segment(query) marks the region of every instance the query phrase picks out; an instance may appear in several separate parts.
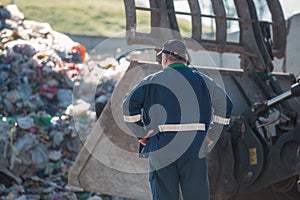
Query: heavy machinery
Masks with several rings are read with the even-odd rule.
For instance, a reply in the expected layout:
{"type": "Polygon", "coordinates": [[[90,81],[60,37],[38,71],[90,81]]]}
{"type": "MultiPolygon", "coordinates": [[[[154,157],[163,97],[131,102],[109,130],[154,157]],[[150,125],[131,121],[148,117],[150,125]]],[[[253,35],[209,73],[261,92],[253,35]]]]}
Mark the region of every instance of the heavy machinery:
{"type": "MultiPolygon", "coordinates": [[[[225,68],[214,68],[194,66],[198,71],[212,76],[219,74],[222,79],[222,84],[233,100],[234,107],[230,128],[223,133],[215,147],[208,156],[209,176],[211,188],[211,199],[221,200],[232,199],[300,199],[300,184],[299,180],[300,170],[300,122],[298,116],[300,112],[300,90],[299,81],[290,73],[273,73],[274,65],[272,61],[273,57],[280,58],[284,57],[286,42],[286,24],[279,0],[265,0],[271,15],[272,22],[263,22],[258,20],[256,9],[253,0],[234,0],[238,18],[227,16],[223,0],[211,0],[213,15],[201,14],[199,0],[187,0],[190,10],[185,12],[175,10],[173,0],[149,0],[149,7],[137,6],[134,0],[124,0],[126,11],[126,37],[128,44],[141,44],[159,47],[165,39],[176,38],[184,40],[189,48],[197,51],[203,49],[220,53],[234,53],[240,55],[241,70],[225,68]],[[151,29],[147,32],[141,32],[136,27],[137,10],[142,10],[150,13],[151,23],[151,29]],[[202,20],[204,17],[214,19],[216,26],[215,39],[202,39],[202,20]],[[192,29],[190,38],[181,35],[177,20],[177,15],[186,15],[191,17],[192,29]],[[237,21],[239,26],[240,34],[238,43],[227,41],[227,24],[229,20],[237,21]],[[201,48],[195,48],[194,41],[200,44],[201,48]]],[[[122,100],[127,91],[139,80],[148,74],[158,71],[162,67],[157,63],[151,63],[140,60],[131,61],[127,71],[114,91],[111,99],[107,104],[74,164],[69,176],[69,185],[74,188],[120,196],[135,199],[150,199],[150,195],[147,177],[147,159],[137,158],[138,145],[136,139],[126,133],[126,127],[122,121],[121,106],[122,100]]]]}

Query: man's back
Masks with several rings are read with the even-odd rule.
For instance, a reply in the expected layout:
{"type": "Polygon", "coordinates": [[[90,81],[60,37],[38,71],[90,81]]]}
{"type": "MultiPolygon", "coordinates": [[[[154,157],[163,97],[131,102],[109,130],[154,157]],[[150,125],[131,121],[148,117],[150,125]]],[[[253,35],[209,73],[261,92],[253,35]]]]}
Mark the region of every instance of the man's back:
{"type": "Polygon", "coordinates": [[[180,63],[176,63],[171,65],[163,70],[145,78],[139,89],[145,91],[145,96],[143,96],[143,122],[147,130],[154,130],[154,134],[148,139],[149,141],[144,148],[143,153],[147,153],[157,151],[155,154],[165,155],[167,157],[175,159],[180,157],[191,158],[198,158],[199,151],[210,123],[211,117],[211,106],[209,92],[204,80],[200,74],[185,65],[180,63]]]}

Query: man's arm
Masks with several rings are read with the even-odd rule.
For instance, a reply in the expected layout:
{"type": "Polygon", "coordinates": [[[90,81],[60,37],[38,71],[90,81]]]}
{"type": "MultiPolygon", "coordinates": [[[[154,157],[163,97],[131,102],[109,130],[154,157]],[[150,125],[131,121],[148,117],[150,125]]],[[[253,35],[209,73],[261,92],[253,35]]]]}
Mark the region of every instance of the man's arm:
{"type": "Polygon", "coordinates": [[[226,127],[228,126],[230,122],[230,118],[233,106],[232,102],[228,94],[222,89],[220,85],[219,85],[212,79],[210,77],[204,76],[204,79],[206,83],[210,93],[212,108],[212,121],[210,129],[208,131],[207,136],[207,140],[208,146],[210,151],[216,143],[220,136],[223,130],[224,126],[226,127]]]}
{"type": "Polygon", "coordinates": [[[144,79],[138,83],[125,97],[123,101],[122,107],[123,111],[123,119],[127,126],[130,130],[136,137],[140,139],[146,137],[147,133],[144,128],[144,126],[142,118],[142,111],[144,103],[145,97],[145,90],[146,88],[145,81],[144,79]]]}

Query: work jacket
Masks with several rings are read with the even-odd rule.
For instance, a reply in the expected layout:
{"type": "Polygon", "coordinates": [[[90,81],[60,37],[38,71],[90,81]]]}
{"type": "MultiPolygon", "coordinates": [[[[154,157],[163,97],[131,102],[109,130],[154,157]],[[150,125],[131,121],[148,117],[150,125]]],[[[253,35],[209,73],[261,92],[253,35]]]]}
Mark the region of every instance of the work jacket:
{"type": "Polygon", "coordinates": [[[209,132],[211,137],[214,142],[218,139],[221,133],[216,133],[212,130],[208,131],[212,126],[213,122],[222,125],[229,125],[229,116],[231,112],[232,106],[231,100],[224,90],[215,82],[207,76],[181,63],[175,63],[158,72],[150,75],[140,81],[125,97],[123,103],[123,114],[125,123],[135,136],[140,139],[146,136],[149,130],[155,131],[147,140],[146,145],[141,147],[141,153],[145,154],[163,154],[167,157],[173,156],[175,158],[183,157],[184,158],[198,158],[200,152],[208,148],[203,148],[206,144],[205,136],[209,132]]]}

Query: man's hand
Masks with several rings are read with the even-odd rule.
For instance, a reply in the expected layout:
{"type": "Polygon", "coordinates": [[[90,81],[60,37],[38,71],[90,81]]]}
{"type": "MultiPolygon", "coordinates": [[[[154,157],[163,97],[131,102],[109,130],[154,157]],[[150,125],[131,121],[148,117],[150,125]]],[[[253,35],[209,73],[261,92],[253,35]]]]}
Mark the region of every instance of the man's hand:
{"type": "Polygon", "coordinates": [[[154,132],[152,128],[151,130],[148,131],[147,135],[143,138],[137,141],[139,141],[139,143],[141,143],[142,145],[146,145],[147,138],[151,136],[154,132]]]}
{"type": "Polygon", "coordinates": [[[138,139],[139,143],[140,143],[145,146],[146,144],[146,142],[147,138],[143,138],[139,140],[138,139]]]}
{"type": "Polygon", "coordinates": [[[214,142],[210,137],[206,135],[205,139],[206,139],[208,146],[209,148],[214,142]]]}

